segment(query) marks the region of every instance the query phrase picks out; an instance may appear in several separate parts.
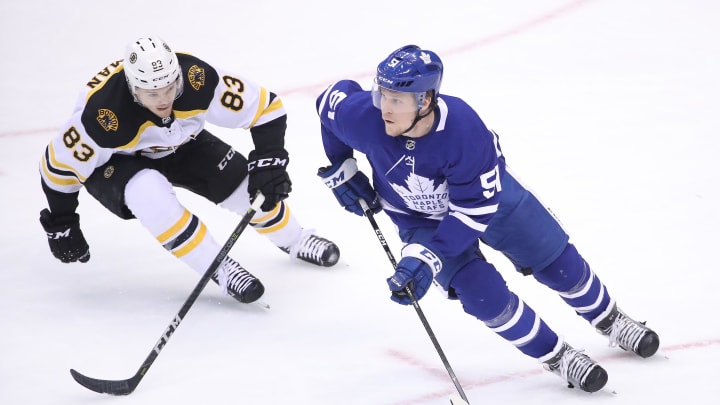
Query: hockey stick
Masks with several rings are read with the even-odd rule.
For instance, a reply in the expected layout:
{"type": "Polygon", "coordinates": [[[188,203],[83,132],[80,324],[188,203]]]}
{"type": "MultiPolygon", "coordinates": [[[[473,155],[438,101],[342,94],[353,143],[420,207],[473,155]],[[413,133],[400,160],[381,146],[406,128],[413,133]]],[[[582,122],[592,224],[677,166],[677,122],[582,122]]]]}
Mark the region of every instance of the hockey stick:
{"type": "Polygon", "coordinates": [[[135,374],[130,378],[123,380],[109,380],[97,379],[86,376],[72,369],[70,371],[72,376],[78,383],[91,390],[100,393],[105,393],[113,395],[127,395],[133,392],[147,372],[194,303],[211,278],[215,271],[227,255],[239,237],[250,222],[256,212],[264,201],[265,198],[259,191],[253,202],[223,247],[203,275],[179,311],[167,327],[160,338],[135,374]]]}
{"type": "MultiPolygon", "coordinates": [[[[443,363],[459,394],[461,399],[454,396],[450,399],[451,404],[456,405],[469,405],[468,400],[454,372],[447,359],[418,302],[409,286],[405,286],[405,293],[409,296],[413,306],[443,363]]],[[[369,208],[363,199],[358,199],[361,205],[365,215],[373,228],[378,239],[389,259],[394,269],[397,267],[397,263],[374,217],[373,213],[369,208]]]]}

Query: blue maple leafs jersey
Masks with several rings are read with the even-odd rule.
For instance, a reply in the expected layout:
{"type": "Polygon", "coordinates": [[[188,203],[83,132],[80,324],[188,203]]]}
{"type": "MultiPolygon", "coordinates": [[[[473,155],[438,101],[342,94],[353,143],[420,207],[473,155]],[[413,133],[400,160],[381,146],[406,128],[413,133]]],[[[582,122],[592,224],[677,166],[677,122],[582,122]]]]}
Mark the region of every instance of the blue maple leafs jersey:
{"type": "Polygon", "coordinates": [[[401,230],[422,227],[438,228],[430,243],[447,258],[457,256],[480,237],[497,210],[501,188],[500,179],[505,170],[505,164],[496,134],[488,129],[475,111],[461,99],[444,95],[439,98],[432,128],[428,134],[420,138],[392,137],[386,134],[380,110],[373,106],[371,94],[354,81],[344,80],[333,84],[318,97],[316,105],[321,122],[322,139],[326,154],[332,164],[337,164],[354,155],[354,150],[365,155],[372,169],[373,186],[380,197],[384,210],[401,230]]]}

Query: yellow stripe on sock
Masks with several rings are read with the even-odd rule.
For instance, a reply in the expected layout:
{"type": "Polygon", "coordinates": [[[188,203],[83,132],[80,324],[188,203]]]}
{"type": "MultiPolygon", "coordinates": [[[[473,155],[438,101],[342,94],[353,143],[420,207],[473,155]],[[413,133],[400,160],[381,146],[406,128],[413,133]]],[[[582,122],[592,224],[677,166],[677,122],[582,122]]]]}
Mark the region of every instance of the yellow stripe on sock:
{"type": "Polygon", "coordinates": [[[165,244],[170,238],[177,234],[186,227],[191,218],[192,214],[186,209],[181,218],[172,226],[168,230],[164,232],[156,238],[161,244],[165,244]]]}
{"type": "Polygon", "coordinates": [[[265,215],[259,218],[251,220],[251,224],[259,224],[267,221],[275,217],[280,209],[282,204],[284,203],[280,202],[270,211],[265,215]]]}
{"type": "Polygon", "coordinates": [[[204,223],[201,223],[200,228],[193,239],[192,239],[181,248],[176,250],[172,252],[173,255],[179,258],[187,254],[191,251],[195,249],[203,240],[206,234],[207,229],[204,223]]]}
{"type": "MultiPolygon", "coordinates": [[[[264,228],[256,228],[256,231],[261,234],[270,233],[280,230],[286,226],[290,219],[290,211],[289,206],[285,203],[285,214],[283,220],[274,225],[270,227],[264,228]]],[[[281,207],[279,203],[277,207],[281,207]]]]}

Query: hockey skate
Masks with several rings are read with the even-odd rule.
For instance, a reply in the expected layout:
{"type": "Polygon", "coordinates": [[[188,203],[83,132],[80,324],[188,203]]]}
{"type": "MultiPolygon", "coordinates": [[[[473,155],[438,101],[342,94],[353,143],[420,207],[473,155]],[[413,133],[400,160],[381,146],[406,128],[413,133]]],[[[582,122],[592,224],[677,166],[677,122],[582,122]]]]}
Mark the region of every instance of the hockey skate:
{"type": "Polygon", "coordinates": [[[324,238],[317,236],[311,231],[304,231],[299,241],[289,247],[281,247],[282,250],[289,254],[292,259],[296,258],[319,266],[330,267],[334,265],[338,262],[340,254],[339,249],[334,243],[324,238]]]}
{"type": "Polygon", "coordinates": [[[608,379],[608,375],[605,369],[604,369],[588,356],[570,346],[570,345],[562,341],[559,348],[544,356],[539,359],[545,369],[552,372],[567,381],[569,388],[579,387],[582,390],[591,393],[598,391],[604,387],[608,379]]]}
{"type": "Polygon", "coordinates": [[[627,351],[631,351],[644,358],[650,357],[656,353],[659,347],[659,336],[652,330],[646,326],[644,322],[638,322],[629,317],[612,302],[608,310],[591,323],[599,333],[609,337],[610,342],[610,346],[618,346],[627,351]]]}
{"type": "Polygon", "coordinates": [[[255,277],[246,270],[238,263],[228,256],[226,256],[221,264],[211,278],[216,283],[220,286],[224,294],[228,295],[243,303],[251,303],[259,299],[264,294],[264,287],[260,280],[255,277]]]}

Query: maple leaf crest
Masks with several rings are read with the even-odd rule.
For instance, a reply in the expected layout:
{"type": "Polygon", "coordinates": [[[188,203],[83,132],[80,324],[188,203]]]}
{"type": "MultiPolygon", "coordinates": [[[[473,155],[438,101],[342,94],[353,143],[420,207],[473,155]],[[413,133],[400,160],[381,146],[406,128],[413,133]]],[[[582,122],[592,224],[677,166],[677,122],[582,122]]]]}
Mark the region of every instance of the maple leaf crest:
{"type": "Polygon", "coordinates": [[[436,187],[431,179],[411,173],[405,179],[406,186],[394,184],[391,184],[393,188],[403,199],[406,205],[409,209],[431,215],[436,214],[445,214],[448,209],[448,202],[447,181],[436,187]]]}

